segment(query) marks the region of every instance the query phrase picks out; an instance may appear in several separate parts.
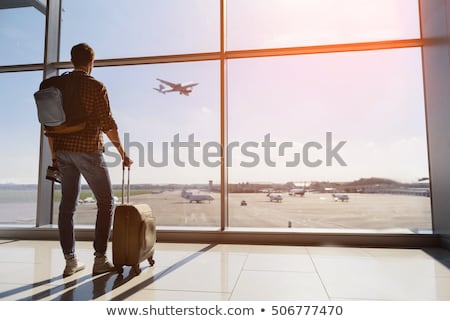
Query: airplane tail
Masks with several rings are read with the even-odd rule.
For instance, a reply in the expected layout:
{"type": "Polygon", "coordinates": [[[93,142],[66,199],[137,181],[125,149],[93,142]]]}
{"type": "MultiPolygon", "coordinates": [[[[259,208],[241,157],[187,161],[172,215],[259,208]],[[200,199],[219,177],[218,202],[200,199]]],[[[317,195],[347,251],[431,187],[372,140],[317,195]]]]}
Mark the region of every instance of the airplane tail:
{"type": "Polygon", "coordinates": [[[159,88],[152,88],[155,90],[163,94],[165,94],[165,90],[164,92],[165,87],[161,84],[160,83],[159,88]]]}

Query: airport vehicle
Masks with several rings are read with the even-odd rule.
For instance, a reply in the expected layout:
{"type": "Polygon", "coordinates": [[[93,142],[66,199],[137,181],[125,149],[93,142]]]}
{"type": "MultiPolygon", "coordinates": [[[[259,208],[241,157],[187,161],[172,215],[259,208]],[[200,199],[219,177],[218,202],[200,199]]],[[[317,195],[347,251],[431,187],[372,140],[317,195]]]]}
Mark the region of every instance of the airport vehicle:
{"type": "Polygon", "coordinates": [[[92,203],[96,202],[94,198],[92,197],[87,197],[81,201],[83,202],[81,203],[92,203]]]}
{"type": "Polygon", "coordinates": [[[208,194],[195,194],[192,192],[190,192],[183,190],[181,196],[186,199],[191,203],[193,202],[200,203],[203,201],[210,201],[215,199],[210,195],[208,194]]]}
{"type": "Polygon", "coordinates": [[[300,195],[302,197],[304,196],[306,191],[302,188],[294,188],[289,190],[289,195],[292,196],[300,195]]]}
{"type": "Polygon", "coordinates": [[[267,196],[269,197],[270,201],[271,202],[275,201],[276,202],[281,202],[282,200],[283,199],[281,194],[275,193],[268,193],[267,196]]]}
{"type": "Polygon", "coordinates": [[[156,79],[162,83],[163,84],[160,84],[158,88],[152,88],[155,90],[163,94],[165,94],[171,92],[179,92],[180,95],[184,95],[188,96],[192,91],[192,87],[193,87],[199,84],[197,83],[191,82],[184,84],[178,83],[174,83],[164,80],[158,78],[156,79]],[[165,87],[164,85],[171,87],[169,88],[165,87]]]}
{"type": "Polygon", "coordinates": [[[345,194],[332,194],[332,195],[334,199],[334,201],[339,201],[343,202],[345,201],[349,201],[349,196],[345,194]]]}

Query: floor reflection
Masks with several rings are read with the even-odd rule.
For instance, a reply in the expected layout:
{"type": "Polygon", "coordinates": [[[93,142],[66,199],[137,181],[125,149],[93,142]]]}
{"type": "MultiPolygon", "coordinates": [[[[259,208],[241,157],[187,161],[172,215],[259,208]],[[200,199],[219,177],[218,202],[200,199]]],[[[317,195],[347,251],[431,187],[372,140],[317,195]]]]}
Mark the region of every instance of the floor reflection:
{"type": "MultiPolygon", "coordinates": [[[[147,262],[142,262],[140,274],[136,275],[132,267],[124,267],[122,274],[108,273],[93,276],[88,268],[64,279],[61,274],[64,265],[59,252],[59,243],[50,241],[20,241],[0,244],[0,301],[133,301],[152,300],[156,301],[179,300],[187,301],[198,300],[229,300],[236,301],[283,300],[287,301],[308,300],[450,300],[450,251],[440,248],[411,249],[319,247],[183,244],[157,244],[156,265],[151,267],[147,262]]],[[[82,262],[92,263],[91,243],[79,243],[82,262]]]]}

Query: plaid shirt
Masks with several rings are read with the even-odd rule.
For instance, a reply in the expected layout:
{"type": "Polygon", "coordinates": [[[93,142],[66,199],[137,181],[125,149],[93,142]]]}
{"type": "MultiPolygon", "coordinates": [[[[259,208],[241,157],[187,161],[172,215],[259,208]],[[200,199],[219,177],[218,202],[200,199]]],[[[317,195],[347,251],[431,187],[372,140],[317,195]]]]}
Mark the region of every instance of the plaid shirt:
{"type": "Polygon", "coordinates": [[[83,71],[76,70],[75,72],[85,74],[80,85],[80,91],[82,106],[86,108],[87,122],[85,129],[80,132],[73,134],[56,136],[54,140],[54,145],[55,151],[62,150],[76,152],[91,152],[103,149],[103,137],[102,132],[106,132],[112,129],[117,129],[117,125],[111,113],[107,91],[103,84],[87,74],[83,71]]]}

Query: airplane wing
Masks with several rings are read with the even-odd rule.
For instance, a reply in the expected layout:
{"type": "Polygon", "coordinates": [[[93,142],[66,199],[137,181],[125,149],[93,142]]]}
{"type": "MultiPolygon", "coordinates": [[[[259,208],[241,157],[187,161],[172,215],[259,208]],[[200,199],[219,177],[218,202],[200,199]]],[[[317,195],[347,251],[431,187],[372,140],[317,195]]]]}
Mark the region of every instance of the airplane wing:
{"type": "Polygon", "coordinates": [[[195,86],[199,84],[197,83],[188,83],[190,84],[182,85],[183,88],[190,88],[195,86]]]}
{"type": "Polygon", "coordinates": [[[178,92],[178,90],[174,89],[166,89],[162,91],[165,93],[172,92],[178,92]]]}
{"type": "Polygon", "coordinates": [[[157,80],[164,84],[169,86],[172,87],[172,88],[177,86],[178,85],[173,83],[157,78],[157,80]]]}

